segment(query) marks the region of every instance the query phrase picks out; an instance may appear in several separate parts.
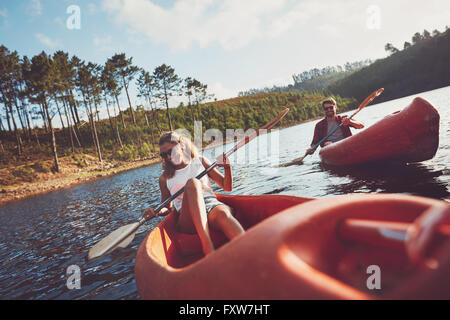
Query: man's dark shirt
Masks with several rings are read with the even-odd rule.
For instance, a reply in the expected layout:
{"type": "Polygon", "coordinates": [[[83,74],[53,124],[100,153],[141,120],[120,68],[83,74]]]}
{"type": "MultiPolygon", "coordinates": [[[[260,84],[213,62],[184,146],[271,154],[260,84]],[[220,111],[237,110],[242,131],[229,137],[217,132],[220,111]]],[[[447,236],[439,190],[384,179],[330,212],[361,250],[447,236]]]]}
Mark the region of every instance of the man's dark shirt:
{"type": "MultiPolygon", "coordinates": [[[[319,142],[319,141],[327,135],[328,127],[328,123],[326,118],[324,118],[316,124],[314,132],[314,136],[311,145],[312,146],[319,142]]],[[[343,124],[340,128],[342,131],[344,138],[346,138],[352,135],[352,134],[349,127],[344,125],[343,124]]],[[[338,115],[337,114],[336,119],[338,125],[342,123],[342,117],[338,115]]],[[[324,145],[325,141],[323,141],[320,145],[322,148],[324,145]]]]}

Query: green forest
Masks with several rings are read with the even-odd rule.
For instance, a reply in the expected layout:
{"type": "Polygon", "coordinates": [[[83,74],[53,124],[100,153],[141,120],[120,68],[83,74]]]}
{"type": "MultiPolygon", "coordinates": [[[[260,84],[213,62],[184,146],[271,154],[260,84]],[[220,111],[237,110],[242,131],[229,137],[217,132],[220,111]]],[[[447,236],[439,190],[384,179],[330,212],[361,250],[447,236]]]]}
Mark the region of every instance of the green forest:
{"type": "MultiPolygon", "coordinates": [[[[184,128],[193,133],[194,121],[202,121],[203,131],[214,127],[225,133],[225,129],[239,129],[258,128],[272,119],[286,106],[291,110],[281,123],[284,127],[323,115],[319,101],[326,97],[320,91],[267,93],[218,101],[204,102],[213,98],[207,93],[207,85],[190,77],[183,79],[177,75],[174,68],[166,64],[156,67],[151,73],[138,67],[123,53],[114,55],[102,65],[84,61],[59,50],[51,56],[43,52],[31,58],[19,56],[17,52],[0,46],[0,168],[21,167],[12,171],[13,176],[31,177],[34,171],[47,172],[59,172],[59,158],[68,156],[83,166],[83,153],[95,156],[102,168],[104,162],[122,161],[154,157],[159,153],[157,143],[161,133],[173,129],[184,128]],[[132,81],[137,85],[138,95],[146,101],[145,105],[132,105],[129,88],[132,81]],[[169,108],[169,99],[175,95],[184,97],[184,102],[173,108],[169,108]],[[119,95],[126,95],[127,106],[120,105],[119,95]],[[102,120],[99,115],[101,110],[106,110],[108,116],[102,120]],[[50,158],[53,164],[48,166],[50,158]]],[[[356,99],[336,97],[341,112],[357,106],[356,99]]],[[[15,177],[11,177],[0,183],[9,184],[15,177]]]]}

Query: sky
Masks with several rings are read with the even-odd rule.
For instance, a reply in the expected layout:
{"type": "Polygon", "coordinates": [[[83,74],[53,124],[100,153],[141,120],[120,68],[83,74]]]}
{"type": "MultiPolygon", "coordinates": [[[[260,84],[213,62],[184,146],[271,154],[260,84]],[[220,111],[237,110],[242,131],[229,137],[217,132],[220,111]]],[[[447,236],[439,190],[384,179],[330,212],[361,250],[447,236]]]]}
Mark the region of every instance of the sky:
{"type": "MultiPolygon", "coordinates": [[[[0,0],[0,42],[12,51],[30,57],[44,51],[51,54],[60,49],[84,60],[102,64],[115,53],[125,53],[129,57],[133,57],[133,63],[152,73],[155,67],[165,63],[172,66],[180,77],[193,77],[208,85],[209,91],[219,99],[237,96],[239,91],[275,85],[287,85],[293,83],[292,74],[315,68],[330,66],[361,60],[382,58],[387,55],[383,47],[389,42],[401,50],[405,41],[411,41],[412,34],[423,29],[444,31],[446,26],[450,24],[450,1],[446,0],[320,0],[96,0],[26,0],[20,1],[0,0]]],[[[135,95],[131,102],[140,104],[140,100],[135,95]]],[[[121,98],[125,105],[126,97],[123,93],[121,98]]],[[[171,105],[178,104],[177,100],[172,100],[171,105]]]]}

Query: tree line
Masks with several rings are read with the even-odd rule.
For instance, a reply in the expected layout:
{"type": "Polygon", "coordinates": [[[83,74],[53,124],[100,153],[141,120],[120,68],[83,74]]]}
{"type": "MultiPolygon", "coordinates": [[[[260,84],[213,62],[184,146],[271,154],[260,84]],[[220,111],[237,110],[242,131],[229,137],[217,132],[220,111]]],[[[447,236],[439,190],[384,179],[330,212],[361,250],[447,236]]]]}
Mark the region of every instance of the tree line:
{"type": "Polygon", "coordinates": [[[348,62],[344,65],[328,66],[320,69],[318,68],[314,68],[297,74],[293,74],[292,76],[294,83],[286,86],[275,86],[257,89],[255,88],[239,92],[238,96],[243,96],[267,92],[289,92],[302,91],[323,90],[331,83],[346,76],[350,73],[360,69],[371,64],[373,61],[369,59],[353,62],[348,62]]]}
{"type": "MultiPolygon", "coordinates": [[[[265,93],[217,101],[204,102],[207,86],[192,78],[185,79],[183,84],[186,100],[174,108],[167,109],[162,89],[158,98],[157,86],[151,83],[156,80],[154,76],[142,70],[138,73],[137,80],[138,94],[146,99],[147,107],[136,105],[124,109],[119,105],[120,83],[124,84],[122,90],[129,85],[129,75],[117,73],[115,78],[111,75],[116,59],[123,62],[122,57],[108,60],[102,70],[97,66],[85,64],[86,68],[74,69],[74,87],[61,87],[60,91],[43,88],[59,87],[62,81],[53,79],[41,87],[36,86],[35,90],[42,90],[42,97],[36,92],[24,99],[16,98],[17,104],[4,104],[3,123],[7,128],[6,111],[7,107],[11,129],[2,127],[1,138],[6,144],[0,152],[1,157],[0,166],[12,168],[12,176],[4,178],[0,177],[0,184],[7,185],[20,181],[29,181],[35,172],[48,172],[50,168],[42,165],[52,157],[56,161],[54,154],[72,157],[81,168],[83,164],[83,154],[97,154],[98,161],[128,160],[156,155],[159,151],[157,144],[160,133],[175,128],[182,128],[194,133],[194,121],[201,121],[203,133],[210,128],[219,129],[225,138],[227,129],[239,129],[258,128],[272,119],[284,108],[289,107],[290,111],[282,121],[283,126],[293,125],[312,118],[322,116],[323,111],[319,102],[326,97],[321,91],[305,92],[295,92],[265,93]],[[53,117],[60,117],[65,127],[51,131],[49,125],[53,117]],[[33,117],[48,118],[41,127],[32,125],[33,117]],[[106,108],[108,115],[107,119],[100,119],[97,111],[102,105],[106,108]],[[18,111],[24,122],[24,127],[17,125],[15,132],[12,118],[18,119],[18,111]],[[18,153],[17,138],[26,144],[19,157],[18,153]],[[82,111],[89,115],[88,122],[80,119],[82,111]],[[39,103],[31,104],[28,100],[33,97],[40,98],[39,103]],[[31,124],[27,127],[27,115],[31,124]],[[159,109],[158,104],[166,107],[159,109]]],[[[336,95],[340,113],[357,106],[357,100],[336,95]]],[[[35,72],[50,78],[54,76],[42,68],[35,72]]],[[[56,162],[51,170],[56,169],[56,162]]]]}
{"type": "MultiPolygon", "coordinates": [[[[425,29],[422,33],[418,32],[417,32],[412,36],[411,41],[412,42],[405,41],[403,45],[403,50],[405,50],[423,41],[423,40],[427,40],[440,35],[441,33],[440,31],[436,29],[431,33],[427,30],[425,29]]],[[[392,54],[399,52],[400,50],[395,47],[390,43],[385,44],[385,51],[386,51],[392,54]]],[[[446,30],[449,30],[448,26],[446,26],[446,30]]]]}
{"type": "Polygon", "coordinates": [[[168,100],[175,95],[183,95],[187,97],[189,107],[200,104],[209,97],[206,85],[191,77],[183,79],[176,74],[173,67],[163,64],[155,68],[151,74],[147,71],[134,65],[131,57],[127,58],[124,53],[116,54],[107,60],[104,65],[83,61],[76,56],[69,57],[68,53],[59,50],[51,56],[43,51],[30,59],[26,56],[20,57],[16,51],[12,52],[2,44],[0,48],[0,103],[4,106],[0,110],[0,150],[3,160],[7,160],[8,151],[3,142],[13,137],[15,144],[15,154],[20,157],[27,150],[33,152],[41,152],[41,139],[49,138],[54,162],[54,170],[59,173],[58,146],[55,133],[54,118],[58,117],[62,126],[61,147],[69,145],[72,153],[84,147],[92,147],[97,155],[99,163],[103,164],[102,147],[120,146],[120,150],[125,151],[124,136],[127,141],[130,136],[137,138],[142,146],[142,139],[139,133],[143,127],[138,123],[136,112],[131,103],[129,88],[132,81],[136,82],[139,96],[148,102],[147,108],[141,107],[145,118],[145,124],[154,140],[155,128],[161,133],[163,129],[158,111],[161,105],[166,108],[167,129],[174,130],[168,100]],[[106,107],[108,117],[106,127],[100,118],[100,107],[106,107]],[[127,98],[128,105],[124,111],[119,102],[119,96],[124,93],[127,98]],[[36,125],[36,120],[40,120],[42,128],[36,125]],[[87,122],[81,118],[84,113],[87,117],[87,122]],[[106,140],[101,141],[100,132],[106,140]]]}

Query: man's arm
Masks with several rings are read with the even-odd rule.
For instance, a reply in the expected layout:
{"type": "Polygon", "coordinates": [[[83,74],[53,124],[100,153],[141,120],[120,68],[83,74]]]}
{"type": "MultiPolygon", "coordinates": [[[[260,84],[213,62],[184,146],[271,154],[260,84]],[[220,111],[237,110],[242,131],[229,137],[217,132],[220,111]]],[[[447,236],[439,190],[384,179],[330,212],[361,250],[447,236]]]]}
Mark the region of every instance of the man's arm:
{"type": "Polygon", "coordinates": [[[360,129],[364,128],[364,125],[361,123],[355,120],[351,119],[350,122],[350,126],[351,126],[356,129],[360,129]]]}
{"type": "Polygon", "coordinates": [[[317,123],[314,130],[314,134],[313,139],[311,143],[311,147],[312,147],[318,142],[319,142],[322,137],[320,136],[319,123],[321,122],[317,123]]]}
{"type": "Polygon", "coordinates": [[[343,116],[342,119],[342,121],[343,125],[352,127],[356,129],[360,129],[364,128],[364,125],[361,123],[353,119],[349,119],[347,116],[343,116]]]}

